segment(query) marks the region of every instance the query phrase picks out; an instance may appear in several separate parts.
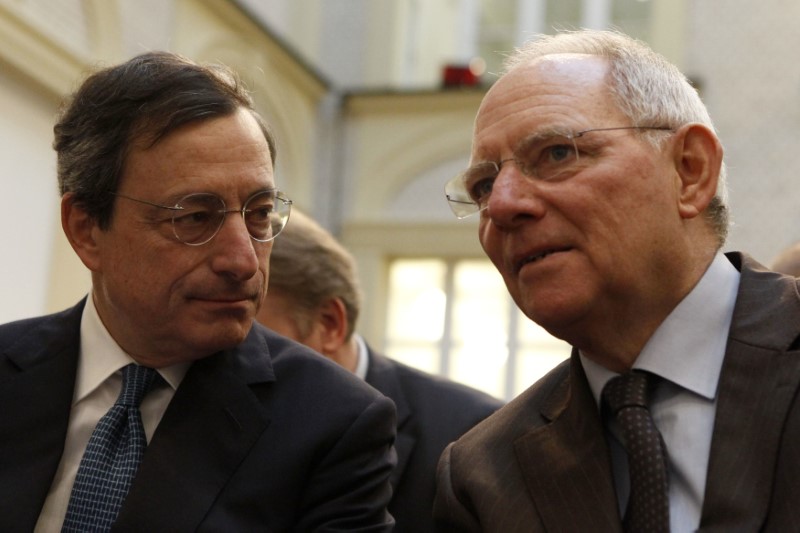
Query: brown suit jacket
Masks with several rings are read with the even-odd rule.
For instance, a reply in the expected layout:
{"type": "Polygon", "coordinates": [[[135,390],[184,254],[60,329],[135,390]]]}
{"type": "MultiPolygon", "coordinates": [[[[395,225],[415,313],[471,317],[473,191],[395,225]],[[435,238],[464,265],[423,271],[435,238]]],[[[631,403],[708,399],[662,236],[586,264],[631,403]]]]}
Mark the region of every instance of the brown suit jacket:
{"type": "MultiPolygon", "coordinates": [[[[439,464],[435,515],[440,531],[477,532],[621,532],[621,527],[611,470],[610,456],[599,413],[575,350],[571,358],[445,450],[439,464]]],[[[722,371],[700,528],[701,532],[759,531],[800,531],[800,296],[800,280],[773,273],[743,254],[731,253],[728,257],[742,274],[722,371]]]]}

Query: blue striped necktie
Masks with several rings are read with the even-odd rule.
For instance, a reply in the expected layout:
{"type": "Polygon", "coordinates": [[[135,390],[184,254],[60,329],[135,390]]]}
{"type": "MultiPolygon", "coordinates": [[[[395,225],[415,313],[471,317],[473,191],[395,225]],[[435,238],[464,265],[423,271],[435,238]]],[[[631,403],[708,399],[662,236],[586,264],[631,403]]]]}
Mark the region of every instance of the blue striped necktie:
{"type": "Polygon", "coordinates": [[[147,444],[139,409],[142,399],[158,376],[156,369],[130,364],[122,369],[123,381],[122,390],[116,402],[99,421],[91,436],[81,461],[72,490],[65,519],[61,532],[108,531],[116,519],[123,501],[127,495],[147,444]]]}

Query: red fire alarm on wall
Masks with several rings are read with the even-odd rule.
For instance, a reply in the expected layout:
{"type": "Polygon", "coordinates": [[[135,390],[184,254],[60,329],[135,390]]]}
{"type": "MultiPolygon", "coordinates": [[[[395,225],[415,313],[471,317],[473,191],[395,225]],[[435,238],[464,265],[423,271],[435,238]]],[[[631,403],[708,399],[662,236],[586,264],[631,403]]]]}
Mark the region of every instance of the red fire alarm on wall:
{"type": "Polygon", "coordinates": [[[476,86],[480,84],[482,75],[485,69],[485,62],[480,58],[475,58],[467,64],[447,64],[443,67],[442,76],[442,83],[443,87],[465,87],[476,86]]]}

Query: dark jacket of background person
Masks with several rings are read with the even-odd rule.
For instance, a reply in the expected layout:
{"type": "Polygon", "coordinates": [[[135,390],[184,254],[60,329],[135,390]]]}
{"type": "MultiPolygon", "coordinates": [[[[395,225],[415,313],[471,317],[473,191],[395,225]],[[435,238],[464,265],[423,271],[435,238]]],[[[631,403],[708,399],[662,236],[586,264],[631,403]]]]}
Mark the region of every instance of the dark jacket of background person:
{"type": "Polygon", "coordinates": [[[388,508],[396,522],[395,531],[399,533],[424,533],[434,531],[432,508],[435,491],[435,473],[438,460],[445,447],[500,407],[502,402],[478,390],[414,369],[375,352],[355,332],[361,297],[354,259],[333,236],[304,213],[294,209],[291,220],[281,236],[283,240],[275,242],[270,259],[270,288],[256,319],[276,331],[305,344],[354,373],[362,356],[366,359],[365,381],[393,401],[397,409],[397,435],[395,446],[399,462],[391,477],[393,494],[388,508]]]}
{"type": "Polygon", "coordinates": [[[461,436],[479,422],[497,410],[502,404],[499,400],[458,383],[428,374],[378,354],[369,348],[369,365],[366,382],[395,402],[397,410],[397,435],[395,446],[398,458],[398,464],[391,477],[393,495],[388,508],[396,522],[395,531],[399,533],[433,532],[432,515],[432,504],[435,494],[435,473],[437,464],[442,452],[448,444],[461,436]]]}

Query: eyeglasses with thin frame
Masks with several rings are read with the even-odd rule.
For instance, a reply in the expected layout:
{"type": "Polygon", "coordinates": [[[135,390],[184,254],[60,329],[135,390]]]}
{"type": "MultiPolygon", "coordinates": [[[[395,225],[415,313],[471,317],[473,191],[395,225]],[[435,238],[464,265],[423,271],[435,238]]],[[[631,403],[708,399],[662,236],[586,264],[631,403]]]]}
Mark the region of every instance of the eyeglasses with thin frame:
{"type": "Polygon", "coordinates": [[[267,242],[272,240],[282,231],[289,219],[292,201],[277,189],[265,189],[255,193],[248,198],[240,209],[228,209],[223,199],[215,194],[209,193],[192,193],[181,198],[173,205],[164,205],[132,197],[118,193],[111,193],[115,196],[154,207],[171,211],[171,222],[174,235],[178,241],[191,246],[197,246],[207,243],[218,233],[224,222],[226,215],[230,213],[241,213],[251,239],[260,242],[267,242]]]}
{"type": "Polygon", "coordinates": [[[462,219],[480,212],[487,208],[493,184],[504,163],[513,161],[519,170],[526,176],[543,181],[557,181],[565,179],[577,173],[591,161],[590,155],[597,147],[587,134],[594,132],[603,132],[621,130],[658,130],[674,132],[673,128],[666,126],[621,126],[617,127],[595,128],[569,133],[550,133],[533,136],[523,141],[515,152],[515,156],[498,162],[487,161],[476,164],[452,178],[445,184],[445,195],[451,209],[457,218],[462,219]]]}

